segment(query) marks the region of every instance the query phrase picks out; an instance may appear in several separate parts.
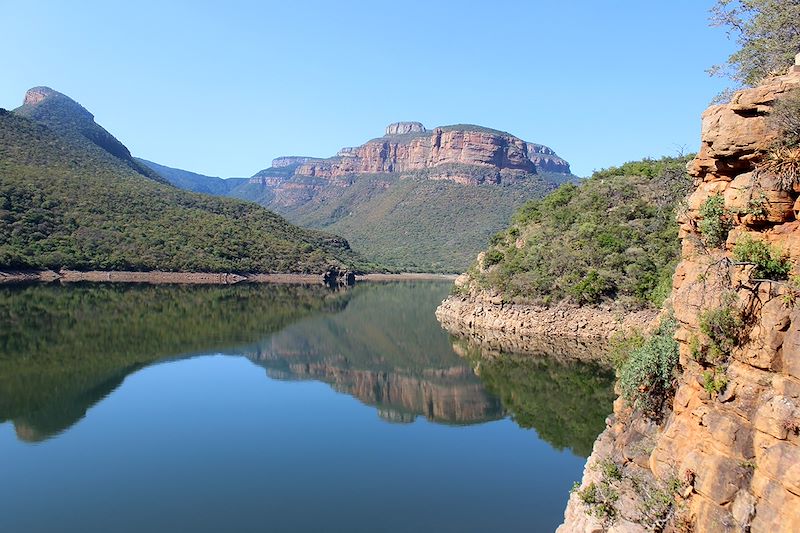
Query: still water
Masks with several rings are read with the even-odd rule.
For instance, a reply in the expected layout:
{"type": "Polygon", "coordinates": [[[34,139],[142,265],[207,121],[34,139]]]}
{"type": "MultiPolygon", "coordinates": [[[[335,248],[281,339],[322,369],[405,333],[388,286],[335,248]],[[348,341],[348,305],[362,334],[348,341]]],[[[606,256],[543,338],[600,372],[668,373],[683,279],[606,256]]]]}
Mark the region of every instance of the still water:
{"type": "Polygon", "coordinates": [[[488,358],[477,348],[442,331],[432,312],[450,288],[448,282],[363,284],[346,291],[331,292],[321,287],[245,285],[229,287],[202,287],[101,285],[0,287],[0,532],[125,532],[129,531],[478,532],[552,531],[560,522],[572,482],[580,478],[584,461],[612,406],[612,374],[593,365],[564,362],[543,356],[488,358]]]}

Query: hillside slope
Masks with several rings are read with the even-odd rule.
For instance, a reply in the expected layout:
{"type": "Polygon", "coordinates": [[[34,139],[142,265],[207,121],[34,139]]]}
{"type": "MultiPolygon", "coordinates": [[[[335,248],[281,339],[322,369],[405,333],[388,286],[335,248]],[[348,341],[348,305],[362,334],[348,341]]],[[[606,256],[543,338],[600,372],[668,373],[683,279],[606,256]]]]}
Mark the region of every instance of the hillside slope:
{"type": "Polygon", "coordinates": [[[230,199],[216,198],[185,192],[142,175],[124,158],[71,133],[62,133],[2,109],[0,117],[0,265],[4,268],[61,268],[115,270],[229,271],[258,272],[321,272],[329,262],[352,265],[358,260],[345,240],[334,236],[293,226],[280,217],[259,206],[230,199]]]}
{"type": "Polygon", "coordinates": [[[95,146],[107,152],[137,172],[156,181],[167,183],[164,179],[151,169],[135,160],[124,145],[105,129],[94,121],[94,115],[69,97],[48,87],[35,87],[27,91],[22,106],[14,110],[14,113],[45,125],[55,132],[70,138],[74,143],[88,147],[95,146]]]}

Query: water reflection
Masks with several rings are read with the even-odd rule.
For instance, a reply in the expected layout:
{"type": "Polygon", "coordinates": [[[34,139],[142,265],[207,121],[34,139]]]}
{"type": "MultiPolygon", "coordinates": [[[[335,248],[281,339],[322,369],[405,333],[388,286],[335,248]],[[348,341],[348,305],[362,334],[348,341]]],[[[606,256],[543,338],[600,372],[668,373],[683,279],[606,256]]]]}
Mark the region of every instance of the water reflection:
{"type": "Polygon", "coordinates": [[[331,292],[321,286],[280,286],[248,285],[213,287],[104,285],[0,287],[0,422],[13,421],[19,439],[34,443],[67,430],[134,372],[147,365],[197,354],[219,353],[247,357],[272,379],[321,381],[372,406],[384,421],[408,424],[420,416],[443,424],[474,424],[503,418],[509,413],[521,427],[536,429],[540,437],[555,447],[587,456],[613,401],[611,373],[591,363],[571,362],[563,347],[548,355],[545,341],[542,353],[523,356],[496,353],[442,331],[432,312],[450,288],[448,283],[417,282],[360,285],[350,290],[331,292]]]}
{"type": "Polygon", "coordinates": [[[149,364],[191,354],[213,353],[248,344],[297,320],[316,313],[335,312],[345,307],[350,296],[347,292],[331,293],[322,287],[290,286],[253,286],[213,287],[95,285],[33,285],[22,287],[0,287],[0,422],[13,420],[19,438],[28,441],[39,441],[66,430],[85,415],[87,409],[101,400],[120,385],[126,376],[149,364]]]}
{"type": "Polygon", "coordinates": [[[487,348],[465,338],[453,337],[453,348],[472,364],[487,390],[500,398],[504,407],[520,427],[535,429],[540,437],[558,449],[569,449],[580,456],[588,457],[598,434],[604,429],[606,416],[611,413],[615,396],[613,392],[614,372],[607,366],[597,363],[580,361],[577,354],[572,358],[561,342],[555,350],[538,348],[534,351],[529,343],[526,355],[507,353],[487,348]]]}

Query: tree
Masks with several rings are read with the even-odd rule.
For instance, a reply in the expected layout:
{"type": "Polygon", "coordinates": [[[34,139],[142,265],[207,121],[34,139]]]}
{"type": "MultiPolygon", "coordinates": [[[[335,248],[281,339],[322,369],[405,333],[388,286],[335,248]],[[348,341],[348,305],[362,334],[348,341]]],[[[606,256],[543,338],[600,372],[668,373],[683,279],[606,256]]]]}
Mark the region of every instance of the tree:
{"type": "Polygon", "coordinates": [[[725,64],[715,66],[709,69],[710,74],[726,76],[741,85],[754,86],[767,77],[783,73],[793,62],[793,58],[800,50],[800,0],[718,0],[711,10],[711,26],[726,27],[729,38],[734,35],[741,48],[730,56],[725,64]]]}

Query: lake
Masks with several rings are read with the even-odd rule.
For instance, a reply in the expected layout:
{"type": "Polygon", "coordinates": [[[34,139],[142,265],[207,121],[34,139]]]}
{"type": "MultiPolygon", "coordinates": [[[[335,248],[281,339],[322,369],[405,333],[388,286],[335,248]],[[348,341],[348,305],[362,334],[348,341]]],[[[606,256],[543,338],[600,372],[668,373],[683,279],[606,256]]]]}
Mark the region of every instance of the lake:
{"type": "Polygon", "coordinates": [[[233,286],[39,285],[0,288],[0,532],[243,531],[364,532],[551,531],[561,522],[571,484],[581,478],[583,463],[613,406],[613,373],[595,365],[539,356],[487,357],[480,348],[443,332],[432,313],[451,286],[441,282],[363,283],[349,290],[332,291],[320,286],[237,285],[233,286]]]}

